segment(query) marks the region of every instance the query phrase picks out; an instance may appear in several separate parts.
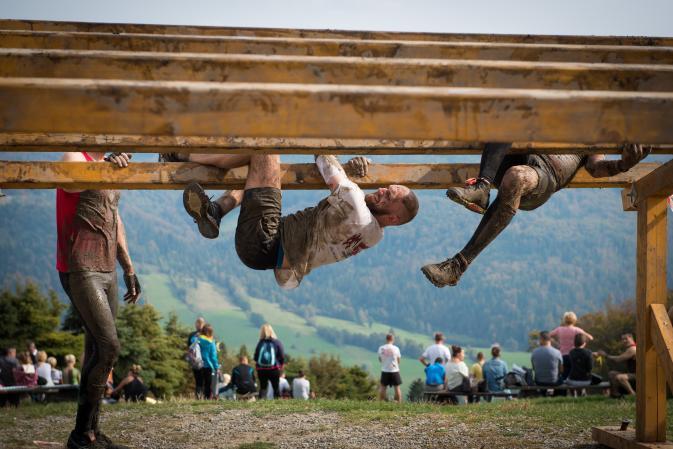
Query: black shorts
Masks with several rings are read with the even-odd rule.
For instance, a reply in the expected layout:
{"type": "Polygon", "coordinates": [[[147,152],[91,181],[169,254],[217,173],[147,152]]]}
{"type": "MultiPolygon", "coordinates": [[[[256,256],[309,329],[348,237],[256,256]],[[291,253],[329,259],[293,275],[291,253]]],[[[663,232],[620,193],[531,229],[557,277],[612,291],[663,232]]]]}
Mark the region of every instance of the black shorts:
{"type": "Polygon", "coordinates": [[[519,209],[528,211],[536,209],[548,201],[551,196],[557,191],[557,182],[551,169],[541,157],[535,154],[523,155],[517,155],[515,154],[506,156],[501,165],[496,176],[495,183],[499,186],[503,176],[508,169],[514,166],[521,165],[528,166],[535,170],[538,175],[538,183],[536,187],[533,191],[528,193],[521,198],[519,209]]]}
{"type": "Polygon", "coordinates": [[[248,267],[257,270],[273,269],[277,266],[280,243],[281,205],[281,193],[280,189],[269,187],[262,187],[245,190],[241,205],[235,236],[235,247],[240,260],[248,267]]]}
{"type": "Polygon", "coordinates": [[[392,387],[401,385],[402,383],[401,377],[399,372],[382,372],[380,381],[381,385],[388,387],[392,387]]]}

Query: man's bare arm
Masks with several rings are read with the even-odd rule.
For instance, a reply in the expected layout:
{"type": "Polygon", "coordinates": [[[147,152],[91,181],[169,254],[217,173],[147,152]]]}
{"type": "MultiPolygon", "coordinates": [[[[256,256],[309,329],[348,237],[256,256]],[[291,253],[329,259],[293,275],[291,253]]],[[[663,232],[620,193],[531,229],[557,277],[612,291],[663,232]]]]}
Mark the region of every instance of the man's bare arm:
{"type": "Polygon", "coordinates": [[[135,273],[128,249],[126,238],[125,228],[119,213],[117,211],[117,220],[118,224],[117,229],[117,259],[124,272],[124,281],[127,288],[127,292],[124,296],[124,300],[130,303],[136,303],[140,296],[141,290],[139,282],[135,273]]]}
{"type": "Polygon", "coordinates": [[[344,181],[349,178],[344,169],[345,167],[351,175],[355,177],[365,177],[368,173],[368,167],[371,161],[364,157],[356,157],[349,160],[343,168],[336,156],[330,155],[316,155],[315,160],[319,170],[330,190],[333,191],[344,181]]]}
{"type": "Polygon", "coordinates": [[[625,350],[622,354],[615,356],[607,355],[607,358],[614,361],[621,362],[629,360],[635,357],[636,351],[635,347],[629,347],[629,348],[625,350]]]}
{"type": "Polygon", "coordinates": [[[607,160],[604,155],[589,155],[586,165],[587,170],[594,178],[609,177],[627,171],[647,156],[651,152],[651,147],[645,147],[639,144],[625,144],[622,149],[622,156],[620,160],[607,160]]]}

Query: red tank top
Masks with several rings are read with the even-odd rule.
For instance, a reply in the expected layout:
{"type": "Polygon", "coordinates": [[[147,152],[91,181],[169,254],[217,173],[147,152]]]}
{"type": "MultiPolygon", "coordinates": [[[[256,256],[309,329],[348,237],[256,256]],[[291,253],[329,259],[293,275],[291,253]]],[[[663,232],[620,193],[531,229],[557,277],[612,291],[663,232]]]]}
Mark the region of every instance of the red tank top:
{"type": "MultiPolygon", "coordinates": [[[[69,243],[73,238],[73,223],[80,196],[80,192],[71,193],[57,187],[56,192],[56,216],[57,238],[56,269],[60,272],[69,272],[69,257],[70,247],[69,243]]],[[[82,152],[87,162],[93,162],[93,159],[89,156],[87,152],[82,152]]]]}

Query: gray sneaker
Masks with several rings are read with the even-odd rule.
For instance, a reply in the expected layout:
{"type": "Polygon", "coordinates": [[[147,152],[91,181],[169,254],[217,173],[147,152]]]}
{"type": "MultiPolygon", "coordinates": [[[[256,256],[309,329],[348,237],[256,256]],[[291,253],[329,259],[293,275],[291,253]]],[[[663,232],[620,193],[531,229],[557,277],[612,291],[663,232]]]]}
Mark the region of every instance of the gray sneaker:
{"type": "Polygon", "coordinates": [[[469,264],[462,255],[459,253],[452,258],[436,264],[429,264],[422,267],[421,270],[428,280],[437,287],[441,288],[447,286],[455,286],[464,272],[466,271],[469,264]]]}
{"type": "Polygon", "coordinates": [[[454,187],[447,189],[446,194],[448,198],[457,203],[462,205],[471,211],[484,215],[489,204],[490,188],[490,183],[480,178],[471,178],[466,181],[465,187],[454,187]]]}
{"type": "Polygon", "coordinates": [[[198,225],[199,232],[206,238],[213,239],[217,238],[219,234],[219,226],[221,217],[218,211],[219,207],[209,199],[202,187],[197,183],[190,183],[185,189],[183,193],[183,204],[185,209],[198,225]]]}

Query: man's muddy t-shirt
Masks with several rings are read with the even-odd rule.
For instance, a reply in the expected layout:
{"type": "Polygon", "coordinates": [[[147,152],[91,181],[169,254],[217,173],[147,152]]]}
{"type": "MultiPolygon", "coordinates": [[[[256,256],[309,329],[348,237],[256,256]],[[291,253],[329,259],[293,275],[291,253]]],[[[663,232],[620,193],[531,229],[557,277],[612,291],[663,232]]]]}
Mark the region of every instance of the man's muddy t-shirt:
{"type": "Polygon", "coordinates": [[[296,288],[304,276],[317,267],[341,261],[377,244],[383,237],[383,229],[370,211],[365,202],[365,194],[356,184],[346,178],[339,185],[331,195],[320,202],[317,206],[283,217],[281,227],[281,240],[284,253],[292,268],[287,269],[277,268],[275,272],[277,283],[284,288],[296,288]]]}

